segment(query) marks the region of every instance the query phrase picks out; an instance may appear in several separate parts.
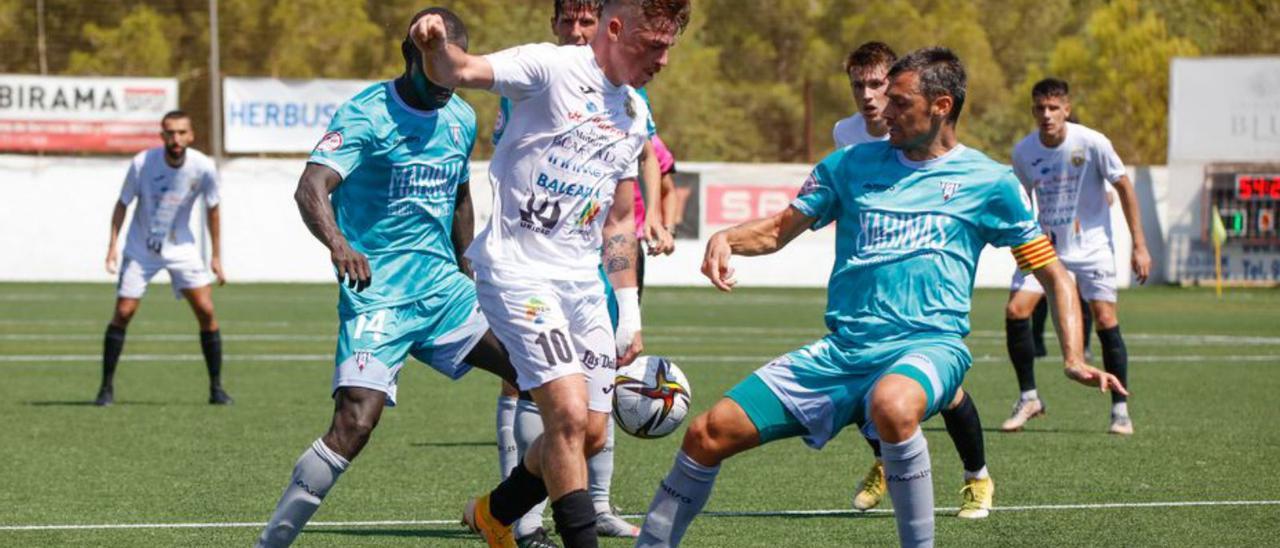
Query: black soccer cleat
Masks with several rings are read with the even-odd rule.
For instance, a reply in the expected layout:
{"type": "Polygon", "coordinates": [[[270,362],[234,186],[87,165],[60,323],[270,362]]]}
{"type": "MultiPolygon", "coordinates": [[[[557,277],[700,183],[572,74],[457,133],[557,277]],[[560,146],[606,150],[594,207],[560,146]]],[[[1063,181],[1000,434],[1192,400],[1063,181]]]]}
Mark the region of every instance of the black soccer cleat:
{"type": "Polygon", "coordinates": [[[211,388],[208,403],[212,405],[232,405],[234,401],[220,386],[211,388]]]}
{"type": "Polygon", "coordinates": [[[516,546],[519,548],[561,548],[549,536],[546,530],[541,527],[539,527],[530,535],[516,539],[516,546]]]}
{"type": "Polygon", "coordinates": [[[94,405],[102,407],[109,406],[114,403],[113,387],[104,386],[100,388],[94,402],[94,405]]]}

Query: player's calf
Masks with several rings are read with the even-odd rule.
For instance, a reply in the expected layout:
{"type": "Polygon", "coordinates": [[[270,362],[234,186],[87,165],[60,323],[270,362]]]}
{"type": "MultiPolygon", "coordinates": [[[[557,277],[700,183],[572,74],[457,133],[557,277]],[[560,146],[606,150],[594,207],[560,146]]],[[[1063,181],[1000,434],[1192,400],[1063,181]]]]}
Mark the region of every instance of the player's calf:
{"type": "Polygon", "coordinates": [[[926,441],[919,427],[928,404],[928,398],[920,384],[912,378],[891,373],[876,383],[871,396],[871,416],[880,435],[886,481],[894,505],[900,544],[905,547],[932,546],[934,532],[933,493],[930,458],[926,441]]]}

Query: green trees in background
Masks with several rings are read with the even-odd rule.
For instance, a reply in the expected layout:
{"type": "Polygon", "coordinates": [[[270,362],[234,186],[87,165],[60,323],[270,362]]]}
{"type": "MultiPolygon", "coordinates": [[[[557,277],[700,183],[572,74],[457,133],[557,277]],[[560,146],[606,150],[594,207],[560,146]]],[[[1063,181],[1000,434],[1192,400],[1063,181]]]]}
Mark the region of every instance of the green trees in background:
{"type": "MultiPolygon", "coordinates": [[[[694,20],[672,53],[671,64],[650,87],[660,131],[681,160],[791,162],[815,161],[831,149],[830,126],[854,109],[841,63],[848,51],[866,40],[882,40],[902,53],[927,45],[946,45],[959,53],[970,71],[969,97],[960,126],[963,141],[1005,160],[1014,141],[1034,127],[1029,114],[1029,88],[1039,78],[1050,74],[1070,81],[1080,121],[1106,132],[1128,163],[1162,163],[1165,155],[1169,59],[1175,56],[1280,54],[1280,3],[1261,0],[948,0],[695,0],[694,20]]],[[[37,11],[38,0],[0,0],[0,72],[40,73],[41,57],[50,74],[170,76],[180,78],[182,106],[208,126],[208,7],[204,0],[43,0],[43,15],[37,11]],[[38,47],[37,22],[43,18],[46,48],[38,47]]],[[[429,4],[420,0],[218,0],[222,66],[224,75],[375,79],[392,77],[404,69],[399,50],[409,16],[429,4]]],[[[440,0],[468,22],[473,52],[486,52],[533,41],[550,41],[551,0],[440,0]]],[[[479,114],[482,138],[477,154],[484,157],[492,150],[484,138],[492,124],[498,100],[486,92],[464,92],[479,114]]]]}

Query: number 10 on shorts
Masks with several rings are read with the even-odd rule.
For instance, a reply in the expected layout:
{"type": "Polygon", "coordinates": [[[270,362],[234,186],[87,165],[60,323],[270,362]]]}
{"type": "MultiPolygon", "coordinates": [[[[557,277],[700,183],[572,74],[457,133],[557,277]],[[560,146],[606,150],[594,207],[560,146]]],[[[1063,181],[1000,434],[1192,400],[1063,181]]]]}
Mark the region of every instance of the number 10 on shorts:
{"type": "Polygon", "coordinates": [[[572,348],[566,336],[562,330],[558,329],[554,329],[540,333],[534,341],[542,348],[547,364],[552,366],[562,363],[570,363],[572,360],[572,348]]]}

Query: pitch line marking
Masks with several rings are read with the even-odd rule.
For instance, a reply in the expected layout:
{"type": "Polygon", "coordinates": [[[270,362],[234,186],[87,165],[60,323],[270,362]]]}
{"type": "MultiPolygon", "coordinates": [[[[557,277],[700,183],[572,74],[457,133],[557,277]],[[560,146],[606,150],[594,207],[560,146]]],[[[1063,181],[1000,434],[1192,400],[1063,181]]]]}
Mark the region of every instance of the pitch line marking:
{"type": "MultiPolygon", "coordinates": [[[[991,509],[997,512],[1062,511],[1073,510],[1211,507],[1254,506],[1280,506],[1280,500],[1237,500],[1233,501],[1186,501],[1023,505],[1017,506],[997,506],[991,509]]],[[[0,532],[132,529],[190,529],[213,528],[258,528],[266,526],[266,522],[212,522],[208,523],[146,523],[124,524],[0,525],[0,532]]],[[[702,513],[701,517],[726,517],[855,516],[861,514],[893,514],[892,510],[878,509],[862,512],[850,509],[821,509],[817,510],[738,511],[711,511],[702,513]]],[[[308,522],[307,528],[355,527],[419,526],[430,525],[458,525],[458,519],[434,519],[430,520],[331,521],[308,522]]],[[[936,514],[949,514],[958,511],[958,507],[935,507],[936,514]]],[[[623,514],[623,518],[634,519],[643,518],[642,514],[623,514]]]]}

